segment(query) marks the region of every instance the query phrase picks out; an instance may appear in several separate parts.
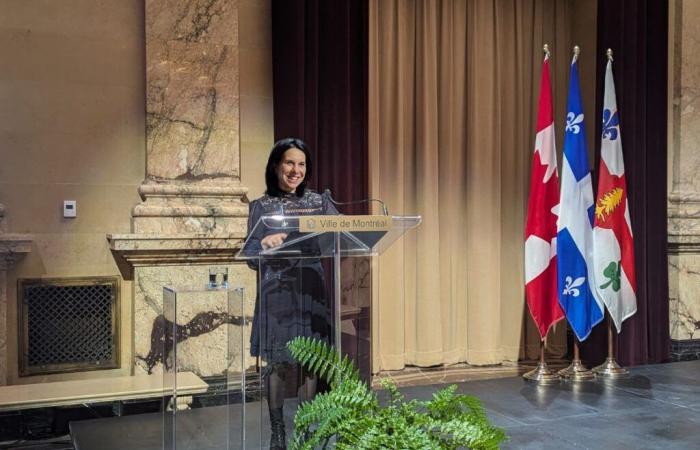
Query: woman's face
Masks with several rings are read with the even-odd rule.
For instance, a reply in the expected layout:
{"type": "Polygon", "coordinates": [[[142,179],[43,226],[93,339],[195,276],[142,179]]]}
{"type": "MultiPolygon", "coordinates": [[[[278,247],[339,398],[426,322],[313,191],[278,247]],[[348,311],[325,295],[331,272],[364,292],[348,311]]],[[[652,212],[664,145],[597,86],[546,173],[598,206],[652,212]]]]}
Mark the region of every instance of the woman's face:
{"type": "Polygon", "coordinates": [[[306,171],[306,161],[304,152],[296,148],[290,148],[284,153],[280,162],[276,168],[279,188],[284,192],[293,193],[299,185],[303,182],[306,171]]]}

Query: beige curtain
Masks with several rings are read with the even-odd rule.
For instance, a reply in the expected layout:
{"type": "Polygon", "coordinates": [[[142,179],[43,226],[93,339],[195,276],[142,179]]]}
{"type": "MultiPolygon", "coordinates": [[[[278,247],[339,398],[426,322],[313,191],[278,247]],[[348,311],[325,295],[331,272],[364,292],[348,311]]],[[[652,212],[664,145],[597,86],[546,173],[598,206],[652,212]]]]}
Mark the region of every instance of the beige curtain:
{"type": "MultiPolygon", "coordinates": [[[[402,369],[405,365],[429,366],[465,362],[477,365],[494,364],[537,355],[539,338],[525,309],[523,279],[523,235],[529,173],[533,147],[537,94],[543,42],[553,46],[555,96],[563,100],[557,102],[557,117],[564,117],[565,85],[570,54],[570,2],[553,0],[442,0],[370,0],[369,25],[369,123],[370,189],[373,196],[386,200],[392,214],[420,214],[424,222],[375,261],[373,269],[373,371],[402,369]]],[[[554,354],[565,353],[564,329],[561,325],[550,341],[554,354]]]]}

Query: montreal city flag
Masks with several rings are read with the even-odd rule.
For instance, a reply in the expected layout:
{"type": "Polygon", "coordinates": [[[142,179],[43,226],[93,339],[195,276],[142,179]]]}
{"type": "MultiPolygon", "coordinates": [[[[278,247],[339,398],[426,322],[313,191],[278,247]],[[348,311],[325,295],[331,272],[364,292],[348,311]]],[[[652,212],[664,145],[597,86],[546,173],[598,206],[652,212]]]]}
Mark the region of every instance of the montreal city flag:
{"type": "Polygon", "coordinates": [[[577,56],[574,56],[571,66],[563,156],[559,213],[557,225],[557,262],[559,302],[577,338],[582,341],[588,337],[593,327],[603,319],[603,304],[597,295],[593,282],[593,223],[594,203],[591,174],[589,168],[583,109],[580,92],[578,72],[577,56]]]}
{"type": "Polygon", "coordinates": [[[621,331],[622,322],[636,313],[636,283],[633,238],[628,203],[620,130],[612,68],[612,61],[608,61],[606,68],[601,145],[601,154],[597,200],[595,208],[594,247],[595,288],[605,304],[618,332],[621,331]]]}

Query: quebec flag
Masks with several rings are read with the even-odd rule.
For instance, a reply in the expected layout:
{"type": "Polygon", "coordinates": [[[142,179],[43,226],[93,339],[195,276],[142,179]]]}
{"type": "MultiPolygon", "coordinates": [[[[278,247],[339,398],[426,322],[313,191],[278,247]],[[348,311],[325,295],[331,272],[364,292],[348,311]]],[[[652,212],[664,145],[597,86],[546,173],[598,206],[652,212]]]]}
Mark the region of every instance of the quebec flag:
{"type": "Polygon", "coordinates": [[[593,327],[603,319],[603,305],[589,282],[594,280],[593,250],[593,224],[595,207],[588,158],[583,109],[580,92],[578,72],[577,56],[574,56],[571,66],[563,156],[559,210],[557,225],[557,250],[558,294],[559,302],[577,338],[582,341],[588,337],[593,327]]]}

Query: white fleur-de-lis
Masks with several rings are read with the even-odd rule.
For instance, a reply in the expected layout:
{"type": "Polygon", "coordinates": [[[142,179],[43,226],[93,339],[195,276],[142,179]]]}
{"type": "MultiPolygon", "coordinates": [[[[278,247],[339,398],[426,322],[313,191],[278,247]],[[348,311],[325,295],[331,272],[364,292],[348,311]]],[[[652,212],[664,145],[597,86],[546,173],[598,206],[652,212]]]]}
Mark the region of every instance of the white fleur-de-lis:
{"type": "Polygon", "coordinates": [[[583,112],[577,116],[576,116],[574,112],[569,112],[567,115],[567,121],[565,131],[570,132],[577,134],[580,132],[580,127],[578,124],[583,122],[584,118],[583,112]]]}
{"type": "Polygon", "coordinates": [[[576,288],[580,286],[585,282],[585,277],[580,277],[574,280],[571,276],[566,276],[565,281],[565,288],[561,294],[565,296],[570,295],[577,298],[580,294],[580,290],[576,288]]]}

